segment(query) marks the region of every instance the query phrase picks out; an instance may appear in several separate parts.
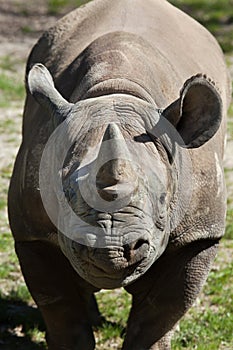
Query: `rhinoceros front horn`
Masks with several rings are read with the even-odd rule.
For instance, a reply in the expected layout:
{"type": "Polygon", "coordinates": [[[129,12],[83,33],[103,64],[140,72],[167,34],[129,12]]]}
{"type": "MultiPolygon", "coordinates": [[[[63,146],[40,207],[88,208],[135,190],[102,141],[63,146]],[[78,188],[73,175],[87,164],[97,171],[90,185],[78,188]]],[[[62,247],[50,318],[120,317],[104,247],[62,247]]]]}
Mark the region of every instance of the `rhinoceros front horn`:
{"type": "Polygon", "coordinates": [[[133,165],[129,151],[125,140],[117,124],[112,123],[107,126],[95,164],[96,180],[96,186],[99,193],[102,198],[108,201],[112,201],[118,199],[131,195],[137,185],[137,181],[138,177],[133,165]]]}

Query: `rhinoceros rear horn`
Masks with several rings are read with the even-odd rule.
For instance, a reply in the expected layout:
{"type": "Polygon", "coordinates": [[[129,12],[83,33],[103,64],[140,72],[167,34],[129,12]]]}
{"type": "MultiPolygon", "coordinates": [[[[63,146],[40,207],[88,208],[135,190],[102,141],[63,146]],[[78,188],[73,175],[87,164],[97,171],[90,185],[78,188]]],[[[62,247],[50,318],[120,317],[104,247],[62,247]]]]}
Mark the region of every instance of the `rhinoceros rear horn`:
{"type": "Polygon", "coordinates": [[[48,110],[51,115],[56,115],[61,118],[62,116],[65,117],[73,106],[74,105],[65,100],[57,90],[54,85],[53,79],[47,68],[41,63],[38,63],[33,66],[29,72],[27,80],[28,87],[30,92],[39,104],[48,110]]]}
{"type": "Polygon", "coordinates": [[[199,147],[205,143],[211,138],[212,138],[219,128],[222,118],[222,99],[214,83],[204,75],[199,74],[192,77],[185,82],[180,94],[180,98],[163,111],[163,115],[175,126],[182,138],[187,148],[195,148],[199,147]]]}

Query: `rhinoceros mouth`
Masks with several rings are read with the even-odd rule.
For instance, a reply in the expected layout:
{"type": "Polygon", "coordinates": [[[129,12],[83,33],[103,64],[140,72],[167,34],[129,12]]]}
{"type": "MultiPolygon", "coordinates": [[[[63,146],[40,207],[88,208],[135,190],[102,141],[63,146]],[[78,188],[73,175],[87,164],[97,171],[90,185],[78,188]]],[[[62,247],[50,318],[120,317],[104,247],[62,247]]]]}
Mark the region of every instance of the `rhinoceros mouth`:
{"type": "Polygon", "coordinates": [[[74,267],[78,274],[88,282],[98,288],[103,289],[101,288],[108,289],[112,289],[126,286],[127,285],[135,280],[141,275],[143,271],[143,267],[141,266],[143,259],[136,263],[126,267],[118,270],[111,273],[105,271],[104,267],[99,267],[95,264],[82,262],[82,264],[79,264],[79,267],[75,266],[74,267]]]}
{"type": "MultiPolygon", "coordinates": [[[[84,263],[94,266],[105,273],[110,275],[116,273],[124,271],[129,268],[135,267],[148,257],[150,250],[150,246],[148,241],[141,239],[135,243],[134,248],[135,249],[131,249],[130,245],[126,245],[122,247],[118,247],[96,248],[82,247],[81,250],[86,250],[86,254],[83,252],[81,259],[84,263]]],[[[76,255],[76,251],[74,254],[76,255]]]]}
{"type": "MultiPolygon", "coordinates": [[[[125,286],[137,279],[141,275],[150,267],[153,262],[153,251],[148,242],[144,242],[140,247],[136,257],[131,258],[129,262],[123,254],[123,249],[119,247],[119,255],[117,258],[115,247],[111,250],[105,250],[105,255],[100,251],[99,257],[97,251],[96,257],[91,257],[90,255],[82,254],[77,254],[77,249],[75,254],[66,253],[66,255],[70,261],[71,264],[79,275],[88,282],[98,288],[112,289],[125,286]],[[110,256],[116,256],[113,258],[110,256]]],[[[82,249],[89,249],[83,246],[82,249]]],[[[92,254],[96,253],[92,251],[92,254]]]]}

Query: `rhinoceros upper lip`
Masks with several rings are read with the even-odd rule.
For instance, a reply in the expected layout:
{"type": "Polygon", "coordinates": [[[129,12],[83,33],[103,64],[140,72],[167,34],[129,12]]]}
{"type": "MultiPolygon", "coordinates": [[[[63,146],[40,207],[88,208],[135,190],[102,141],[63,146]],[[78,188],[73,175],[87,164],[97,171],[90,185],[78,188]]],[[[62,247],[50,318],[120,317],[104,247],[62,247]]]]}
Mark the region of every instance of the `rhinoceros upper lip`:
{"type": "Polygon", "coordinates": [[[116,269],[114,268],[110,269],[110,268],[106,266],[106,268],[103,266],[98,264],[98,262],[93,263],[89,261],[88,263],[89,267],[89,271],[90,275],[94,275],[96,277],[101,277],[105,276],[109,279],[117,280],[120,279],[124,278],[133,272],[140,264],[143,259],[140,260],[140,261],[132,263],[133,264],[129,265],[125,262],[121,264],[118,260],[118,268],[116,269]]]}
{"type": "Polygon", "coordinates": [[[120,254],[117,256],[116,252],[111,255],[111,250],[104,249],[107,252],[102,255],[98,256],[98,254],[94,257],[87,255],[82,256],[83,262],[86,263],[99,271],[102,271],[102,273],[112,275],[110,274],[117,275],[122,274],[129,273],[129,269],[132,270],[136,268],[144,259],[148,257],[149,251],[148,246],[149,248],[149,243],[145,241],[139,248],[136,247],[135,251],[128,249],[128,251],[126,246],[120,250],[120,254]]]}

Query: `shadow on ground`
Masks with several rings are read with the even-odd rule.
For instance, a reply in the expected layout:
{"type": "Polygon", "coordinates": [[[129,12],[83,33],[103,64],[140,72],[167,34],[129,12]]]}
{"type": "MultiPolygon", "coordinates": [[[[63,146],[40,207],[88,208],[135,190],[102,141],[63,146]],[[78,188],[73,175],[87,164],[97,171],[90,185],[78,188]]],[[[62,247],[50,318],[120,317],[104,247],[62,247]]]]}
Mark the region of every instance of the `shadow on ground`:
{"type": "Polygon", "coordinates": [[[9,299],[0,298],[0,350],[26,350],[44,350],[45,346],[41,343],[41,344],[36,343],[31,339],[33,331],[36,329],[40,331],[44,331],[45,329],[43,321],[39,311],[36,307],[28,306],[25,302],[9,299]]]}
{"type": "MultiPolygon", "coordinates": [[[[36,333],[45,331],[45,326],[41,315],[38,308],[29,305],[25,302],[12,298],[5,298],[0,296],[0,349],[3,350],[45,350],[47,348],[44,342],[33,341],[33,337],[36,337],[36,333]]],[[[124,336],[126,331],[124,325],[106,320],[104,317],[101,317],[100,323],[93,326],[93,330],[97,331],[102,329],[114,329],[118,328],[122,338],[124,336]]]]}

